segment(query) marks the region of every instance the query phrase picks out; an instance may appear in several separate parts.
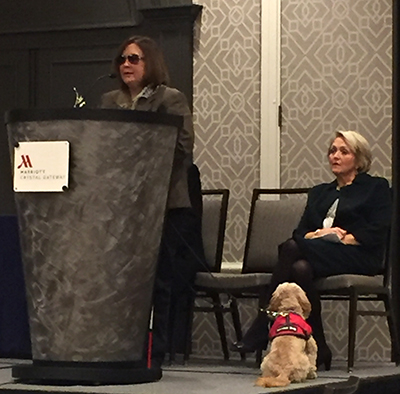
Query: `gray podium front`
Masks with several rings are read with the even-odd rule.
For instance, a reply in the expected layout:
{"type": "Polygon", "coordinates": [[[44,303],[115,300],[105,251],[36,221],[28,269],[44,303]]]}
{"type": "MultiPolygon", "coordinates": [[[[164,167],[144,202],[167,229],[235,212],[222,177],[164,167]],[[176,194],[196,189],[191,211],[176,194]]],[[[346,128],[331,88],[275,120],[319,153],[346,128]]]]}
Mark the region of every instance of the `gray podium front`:
{"type": "Polygon", "coordinates": [[[69,109],[65,110],[12,110],[5,115],[12,158],[15,146],[28,141],[68,141],[70,146],[69,187],[62,192],[15,192],[19,225],[31,335],[33,361],[31,365],[20,365],[13,368],[13,377],[23,380],[57,380],[108,383],[135,383],[159,380],[162,370],[150,368],[145,357],[154,278],[162,231],[177,135],[182,124],[181,116],[134,111],[110,110],[69,109]]]}

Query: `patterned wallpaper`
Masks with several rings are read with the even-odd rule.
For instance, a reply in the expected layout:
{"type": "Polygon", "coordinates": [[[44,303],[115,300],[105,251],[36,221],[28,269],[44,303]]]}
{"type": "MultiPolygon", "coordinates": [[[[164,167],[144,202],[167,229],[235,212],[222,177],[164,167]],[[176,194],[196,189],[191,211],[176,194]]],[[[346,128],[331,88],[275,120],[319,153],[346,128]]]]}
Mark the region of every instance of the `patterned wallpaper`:
{"type": "MultiPolygon", "coordinates": [[[[372,146],[374,157],[371,173],[391,179],[391,0],[282,0],[281,92],[283,115],[281,134],[281,187],[309,186],[332,179],[327,163],[326,148],[334,130],[357,130],[364,134],[372,146]]],[[[233,0],[228,3],[220,0],[202,0],[203,10],[201,18],[196,27],[194,69],[194,117],[196,136],[195,156],[202,173],[203,188],[228,187],[231,193],[224,261],[241,261],[246,231],[251,190],[259,186],[260,96],[260,0],[233,0]]]]}
{"type": "MultiPolygon", "coordinates": [[[[391,68],[392,0],[281,0],[282,22],[281,92],[283,112],[283,123],[281,131],[281,187],[308,186],[333,179],[327,167],[326,152],[327,143],[336,129],[354,129],[363,133],[372,144],[374,157],[372,174],[391,177],[391,68]]],[[[203,188],[228,187],[231,191],[224,256],[224,261],[241,261],[247,226],[251,190],[259,185],[260,99],[260,11],[262,0],[198,0],[205,7],[195,29],[194,90],[194,119],[196,131],[195,160],[201,168],[203,188]]],[[[390,361],[390,343],[385,319],[380,317],[359,318],[359,331],[356,352],[356,360],[390,361]]],[[[347,359],[347,304],[325,301],[322,306],[327,338],[336,359],[347,359]]],[[[193,350],[196,355],[223,358],[213,315],[197,314],[194,323],[193,350]]],[[[245,331],[256,313],[256,303],[251,301],[240,301],[241,317],[245,331]]],[[[233,340],[231,320],[228,316],[225,321],[233,340]]]]}
{"type": "Polygon", "coordinates": [[[334,130],[356,130],[362,133],[372,145],[374,160],[371,173],[391,178],[391,106],[392,60],[391,56],[392,34],[392,0],[282,0],[282,39],[281,90],[283,117],[281,140],[281,184],[288,187],[307,186],[332,179],[326,156],[328,142],[334,130]]]}
{"type": "Polygon", "coordinates": [[[224,250],[224,260],[229,261],[240,261],[243,253],[243,242],[245,238],[249,212],[249,204],[252,189],[259,186],[259,139],[260,117],[259,101],[260,95],[260,2],[252,0],[203,0],[198,3],[204,6],[196,34],[194,65],[194,120],[196,136],[195,159],[201,169],[203,188],[229,188],[231,192],[227,225],[227,239],[224,250]]]}

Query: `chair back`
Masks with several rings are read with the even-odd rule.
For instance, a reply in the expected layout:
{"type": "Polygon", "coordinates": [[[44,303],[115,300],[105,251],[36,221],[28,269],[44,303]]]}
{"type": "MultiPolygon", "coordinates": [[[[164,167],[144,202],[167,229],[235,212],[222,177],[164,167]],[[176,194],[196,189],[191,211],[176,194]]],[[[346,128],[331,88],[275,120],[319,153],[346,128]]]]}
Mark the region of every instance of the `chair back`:
{"type": "MultiPolygon", "coordinates": [[[[388,232],[387,239],[385,247],[383,262],[382,275],[383,273],[383,286],[387,288],[390,288],[392,284],[393,267],[392,266],[394,262],[393,260],[392,253],[392,248],[391,250],[393,243],[391,226],[388,232]]],[[[396,240],[393,242],[397,242],[397,238],[396,240]]]]}
{"type": "Polygon", "coordinates": [[[229,193],[229,189],[217,189],[213,190],[202,190],[203,200],[202,232],[204,251],[207,264],[210,271],[215,272],[219,272],[221,268],[222,259],[228,206],[229,193]]]}
{"type": "Polygon", "coordinates": [[[242,273],[259,272],[267,272],[271,273],[278,260],[278,246],[292,236],[293,230],[297,227],[305,207],[308,188],[298,188],[296,189],[254,189],[250,211],[250,216],[247,236],[244,255],[244,259],[242,273]],[[269,196],[266,200],[264,196],[269,196]]]}
{"type": "Polygon", "coordinates": [[[393,213],[393,187],[390,187],[390,191],[392,200],[392,219],[389,230],[387,236],[387,240],[385,248],[385,252],[383,262],[383,285],[387,288],[391,288],[393,283],[393,265],[397,263],[393,257],[393,245],[398,242],[395,232],[392,231],[393,226],[395,219],[393,213]]]}

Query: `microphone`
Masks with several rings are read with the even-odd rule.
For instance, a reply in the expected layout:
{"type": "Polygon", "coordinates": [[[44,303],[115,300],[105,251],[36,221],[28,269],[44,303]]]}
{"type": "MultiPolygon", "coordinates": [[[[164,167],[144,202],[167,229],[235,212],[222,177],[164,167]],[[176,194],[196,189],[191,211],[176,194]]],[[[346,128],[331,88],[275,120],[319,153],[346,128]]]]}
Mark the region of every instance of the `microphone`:
{"type": "MultiPolygon", "coordinates": [[[[84,96],[79,93],[76,87],[72,87],[75,93],[75,101],[73,107],[74,108],[81,108],[85,106],[87,104],[85,99],[84,96]]],[[[99,76],[95,81],[94,81],[86,93],[86,97],[89,95],[98,82],[106,78],[114,79],[118,76],[114,73],[110,73],[99,76]]]]}

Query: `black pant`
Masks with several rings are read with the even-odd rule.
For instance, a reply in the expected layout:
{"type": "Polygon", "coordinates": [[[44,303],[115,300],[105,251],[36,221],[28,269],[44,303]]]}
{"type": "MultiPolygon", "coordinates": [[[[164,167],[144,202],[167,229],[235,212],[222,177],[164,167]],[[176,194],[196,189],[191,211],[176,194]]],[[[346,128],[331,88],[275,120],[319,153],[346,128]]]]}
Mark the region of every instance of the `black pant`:
{"type": "MultiPolygon", "coordinates": [[[[313,335],[320,349],[327,347],[321,317],[321,303],[319,294],[314,283],[314,275],[312,267],[305,259],[295,240],[290,239],[279,245],[279,258],[274,270],[268,290],[266,298],[266,303],[268,305],[273,293],[279,284],[289,281],[297,283],[306,293],[312,307],[311,313],[308,319],[308,323],[312,326],[313,331],[313,335]]],[[[269,319],[266,313],[259,313],[249,329],[244,336],[242,340],[248,347],[256,349],[259,348],[265,348],[268,341],[268,331],[269,319]]]]}
{"type": "Polygon", "coordinates": [[[154,289],[153,304],[154,308],[153,323],[153,336],[152,359],[161,364],[170,345],[172,343],[177,353],[182,353],[185,347],[190,306],[194,296],[193,289],[193,284],[196,272],[203,270],[205,262],[201,233],[201,217],[191,208],[170,209],[167,213],[161,244],[154,289]]]}

